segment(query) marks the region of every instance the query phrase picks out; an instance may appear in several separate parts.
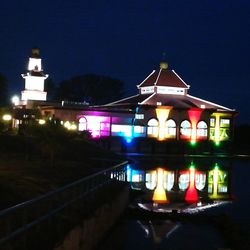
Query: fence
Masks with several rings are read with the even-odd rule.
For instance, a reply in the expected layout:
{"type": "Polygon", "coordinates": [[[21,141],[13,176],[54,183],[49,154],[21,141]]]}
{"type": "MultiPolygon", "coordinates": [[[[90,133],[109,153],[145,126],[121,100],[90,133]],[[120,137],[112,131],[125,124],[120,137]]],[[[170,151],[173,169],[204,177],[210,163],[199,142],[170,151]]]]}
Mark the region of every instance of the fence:
{"type": "Polygon", "coordinates": [[[114,185],[117,185],[117,181],[126,181],[126,171],[125,171],[127,162],[124,162],[115,166],[83,178],[61,188],[43,195],[39,197],[4,210],[0,212],[0,249],[12,250],[13,249],[44,249],[42,241],[46,240],[48,245],[53,245],[55,239],[50,239],[41,235],[46,233],[45,232],[54,234],[54,237],[59,237],[69,225],[67,222],[79,219],[76,215],[78,213],[85,214],[90,213],[93,208],[102,202],[104,202],[104,196],[110,196],[110,191],[115,190],[114,185]]]}

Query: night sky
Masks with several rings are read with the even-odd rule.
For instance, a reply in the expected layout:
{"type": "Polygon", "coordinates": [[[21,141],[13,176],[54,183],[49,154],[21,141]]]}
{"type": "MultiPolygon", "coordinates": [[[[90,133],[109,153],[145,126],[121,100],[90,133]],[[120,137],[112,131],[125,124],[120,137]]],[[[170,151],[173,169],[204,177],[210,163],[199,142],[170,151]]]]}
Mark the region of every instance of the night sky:
{"type": "Polygon", "coordinates": [[[28,59],[32,47],[40,47],[44,71],[49,74],[52,80],[56,83],[80,74],[91,73],[108,76],[122,80],[125,84],[127,96],[137,93],[136,84],[140,83],[152,70],[157,68],[164,52],[170,68],[175,70],[191,87],[189,94],[212,101],[239,111],[238,124],[245,123],[250,123],[250,66],[249,62],[250,54],[250,1],[213,0],[195,1],[170,1],[166,0],[138,1],[93,0],[89,1],[79,0],[70,1],[56,0],[28,1],[24,0],[1,1],[0,12],[0,72],[8,78],[10,87],[10,94],[19,93],[24,87],[24,82],[20,74],[25,73],[28,59]]]}

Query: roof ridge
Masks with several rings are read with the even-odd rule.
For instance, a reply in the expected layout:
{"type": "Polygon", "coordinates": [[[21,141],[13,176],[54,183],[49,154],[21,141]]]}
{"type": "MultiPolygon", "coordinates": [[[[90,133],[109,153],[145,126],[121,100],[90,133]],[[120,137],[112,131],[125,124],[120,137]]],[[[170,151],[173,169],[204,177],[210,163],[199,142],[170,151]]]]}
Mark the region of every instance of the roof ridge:
{"type": "Polygon", "coordinates": [[[150,76],[154,74],[156,70],[153,70],[142,82],[138,85],[137,86],[138,89],[150,76]]]}
{"type": "Polygon", "coordinates": [[[189,90],[190,86],[191,85],[186,84],[186,82],[174,71],[176,70],[171,70],[182,82],[182,83],[186,85],[189,90]]]}
{"type": "Polygon", "coordinates": [[[143,104],[155,95],[158,93],[152,93],[152,94],[140,103],[137,104],[143,104]]]}
{"type": "Polygon", "coordinates": [[[162,68],[160,68],[158,75],[154,84],[154,86],[156,86],[158,81],[160,77],[161,71],[162,73],[162,68]]]}
{"type": "Polygon", "coordinates": [[[231,109],[221,105],[208,101],[194,96],[187,94],[188,97],[201,101],[202,101],[211,105],[214,105],[220,108],[225,109],[229,111],[234,111],[234,109],[231,109]]]}

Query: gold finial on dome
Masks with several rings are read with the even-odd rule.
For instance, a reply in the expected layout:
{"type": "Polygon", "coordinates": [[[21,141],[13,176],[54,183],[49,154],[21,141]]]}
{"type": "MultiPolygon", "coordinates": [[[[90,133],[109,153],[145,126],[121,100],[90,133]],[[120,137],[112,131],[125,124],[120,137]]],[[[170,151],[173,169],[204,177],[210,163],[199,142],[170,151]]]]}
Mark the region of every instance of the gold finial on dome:
{"type": "Polygon", "coordinates": [[[168,67],[168,63],[164,61],[160,62],[160,68],[163,69],[167,69],[168,67]]]}
{"type": "Polygon", "coordinates": [[[40,56],[40,50],[39,49],[35,47],[36,48],[32,48],[32,57],[35,58],[39,58],[40,56]]]}

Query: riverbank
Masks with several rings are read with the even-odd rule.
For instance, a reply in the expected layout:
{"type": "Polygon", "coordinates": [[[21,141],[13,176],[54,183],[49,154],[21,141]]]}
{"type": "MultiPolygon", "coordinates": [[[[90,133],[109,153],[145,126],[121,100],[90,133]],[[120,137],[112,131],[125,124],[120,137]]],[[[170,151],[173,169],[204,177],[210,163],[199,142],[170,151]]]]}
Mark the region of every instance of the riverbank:
{"type": "Polygon", "coordinates": [[[90,174],[112,166],[122,161],[123,157],[117,155],[111,152],[98,147],[96,144],[89,141],[79,140],[73,140],[64,145],[62,150],[56,154],[52,166],[50,157],[43,152],[34,139],[12,136],[5,136],[0,138],[0,146],[1,150],[0,157],[0,210],[13,206],[17,204],[36,197],[48,192],[56,189],[90,174]]]}

